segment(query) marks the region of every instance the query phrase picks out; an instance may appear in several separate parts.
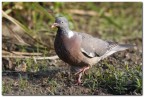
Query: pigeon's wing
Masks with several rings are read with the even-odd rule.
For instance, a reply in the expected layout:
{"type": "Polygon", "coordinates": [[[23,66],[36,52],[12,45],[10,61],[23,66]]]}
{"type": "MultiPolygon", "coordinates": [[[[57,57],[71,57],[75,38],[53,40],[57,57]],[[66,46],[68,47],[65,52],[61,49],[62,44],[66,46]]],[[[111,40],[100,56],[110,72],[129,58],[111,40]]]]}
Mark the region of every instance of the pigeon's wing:
{"type": "Polygon", "coordinates": [[[81,50],[82,52],[85,56],[93,58],[91,57],[99,57],[103,56],[103,58],[104,58],[116,52],[121,51],[127,49],[134,46],[130,45],[124,44],[121,45],[117,44],[117,43],[105,41],[101,39],[97,38],[94,37],[85,33],[77,33],[82,37],[81,50]]]}
{"type": "Polygon", "coordinates": [[[82,53],[87,56],[90,57],[94,57],[98,56],[96,57],[101,56],[106,53],[107,49],[108,49],[109,43],[100,39],[94,37],[85,33],[78,33],[82,38],[81,49],[82,53]]]}

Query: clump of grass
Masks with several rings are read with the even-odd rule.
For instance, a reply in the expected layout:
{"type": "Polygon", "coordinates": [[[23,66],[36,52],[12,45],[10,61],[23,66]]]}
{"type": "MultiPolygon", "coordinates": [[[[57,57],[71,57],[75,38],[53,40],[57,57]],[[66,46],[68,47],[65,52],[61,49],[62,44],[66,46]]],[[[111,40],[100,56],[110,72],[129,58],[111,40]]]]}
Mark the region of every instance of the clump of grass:
{"type": "Polygon", "coordinates": [[[102,68],[98,68],[96,69],[95,67],[95,74],[94,72],[89,74],[89,75],[86,76],[87,79],[85,80],[84,85],[84,86],[88,87],[92,89],[92,91],[94,91],[98,88],[103,88],[107,90],[107,92],[111,93],[115,95],[133,94],[142,94],[142,69],[135,67],[136,68],[131,68],[131,69],[126,66],[125,67],[125,68],[121,70],[122,69],[118,69],[109,64],[106,65],[108,65],[108,69],[104,70],[102,68]]]}
{"type": "Polygon", "coordinates": [[[3,95],[11,91],[11,83],[10,82],[7,84],[3,82],[2,83],[2,93],[3,95]]]}
{"type": "Polygon", "coordinates": [[[50,96],[51,95],[55,95],[57,89],[59,85],[56,81],[52,79],[48,79],[47,82],[47,83],[49,87],[50,96]]]}
{"type": "MultiPolygon", "coordinates": [[[[28,86],[28,82],[26,78],[22,77],[21,73],[20,75],[19,73],[19,85],[20,89],[24,89],[28,86]]],[[[25,76],[26,76],[26,75],[25,74],[25,76]]]]}

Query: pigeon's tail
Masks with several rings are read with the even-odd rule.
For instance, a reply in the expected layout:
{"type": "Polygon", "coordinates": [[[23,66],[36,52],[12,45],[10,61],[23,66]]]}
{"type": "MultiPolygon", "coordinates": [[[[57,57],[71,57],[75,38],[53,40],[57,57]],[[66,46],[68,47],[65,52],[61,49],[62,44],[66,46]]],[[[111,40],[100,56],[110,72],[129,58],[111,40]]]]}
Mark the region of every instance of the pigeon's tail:
{"type": "Polygon", "coordinates": [[[118,51],[122,51],[127,49],[135,47],[133,46],[135,45],[127,44],[120,44],[111,49],[112,50],[117,52],[118,51]]]}
{"type": "Polygon", "coordinates": [[[118,44],[120,45],[116,45],[110,48],[110,50],[108,50],[105,54],[100,57],[97,57],[91,58],[89,63],[91,63],[91,65],[95,65],[97,63],[101,60],[111,55],[116,52],[125,50],[131,48],[136,47],[134,45],[126,44],[118,44]]]}
{"type": "Polygon", "coordinates": [[[136,45],[126,44],[120,44],[118,45],[117,45],[113,47],[109,50],[102,56],[100,57],[103,59],[111,55],[116,52],[125,50],[130,48],[134,48],[135,46],[136,45]]]}

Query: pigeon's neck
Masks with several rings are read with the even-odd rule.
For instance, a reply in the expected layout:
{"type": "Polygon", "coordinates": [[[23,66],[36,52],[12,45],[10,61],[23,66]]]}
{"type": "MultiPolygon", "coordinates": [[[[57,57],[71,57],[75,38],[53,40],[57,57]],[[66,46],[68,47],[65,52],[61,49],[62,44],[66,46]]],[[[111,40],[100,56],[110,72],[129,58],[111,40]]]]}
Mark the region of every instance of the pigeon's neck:
{"type": "Polygon", "coordinates": [[[68,28],[66,29],[67,28],[61,29],[63,28],[58,28],[58,32],[61,32],[59,34],[63,35],[69,38],[72,38],[74,36],[74,32],[72,31],[68,28]]]}

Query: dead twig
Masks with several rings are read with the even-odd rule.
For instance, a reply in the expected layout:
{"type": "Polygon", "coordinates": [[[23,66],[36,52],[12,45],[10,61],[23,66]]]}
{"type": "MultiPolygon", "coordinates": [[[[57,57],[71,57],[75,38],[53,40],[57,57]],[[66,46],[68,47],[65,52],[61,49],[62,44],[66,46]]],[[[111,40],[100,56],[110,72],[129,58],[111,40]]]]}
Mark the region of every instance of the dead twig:
{"type": "MultiPolygon", "coordinates": [[[[101,16],[101,14],[95,11],[91,11],[87,10],[88,11],[84,10],[74,9],[71,9],[67,10],[68,12],[74,14],[83,15],[96,16],[101,16]]],[[[103,15],[105,16],[109,16],[111,15],[107,12],[104,12],[103,15]]]]}
{"type": "Polygon", "coordinates": [[[23,52],[19,52],[13,51],[9,52],[4,50],[2,50],[2,55],[9,54],[24,55],[29,56],[39,56],[43,54],[41,53],[33,53],[23,52]]]}
{"type": "Polygon", "coordinates": [[[25,59],[31,58],[33,57],[25,56],[20,56],[8,55],[2,55],[3,58],[20,58],[20,59],[24,58],[25,59]]]}
{"type": "Polygon", "coordinates": [[[46,59],[53,60],[60,58],[56,55],[55,56],[47,57],[33,57],[37,60],[44,60],[42,59],[46,60],[44,59],[48,60],[46,59]]]}
{"type": "Polygon", "coordinates": [[[14,56],[4,55],[1,57],[6,58],[20,58],[29,59],[42,60],[54,60],[58,59],[58,56],[57,55],[48,57],[42,57],[38,56],[40,57],[30,56],[14,56]]]}
{"type": "Polygon", "coordinates": [[[33,57],[34,62],[37,63],[37,60],[54,60],[58,59],[58,56],[56,54],[55,56],[47,57],[33,57]]]}
{"type": "Polygon", "coordinates": [[[98,16],[99,14],[94,11],[88,11],[82,10],[72,9],[67,11],[71,12],[70,13],[82,15],[87,15],[94,16],[98,16]]]}

